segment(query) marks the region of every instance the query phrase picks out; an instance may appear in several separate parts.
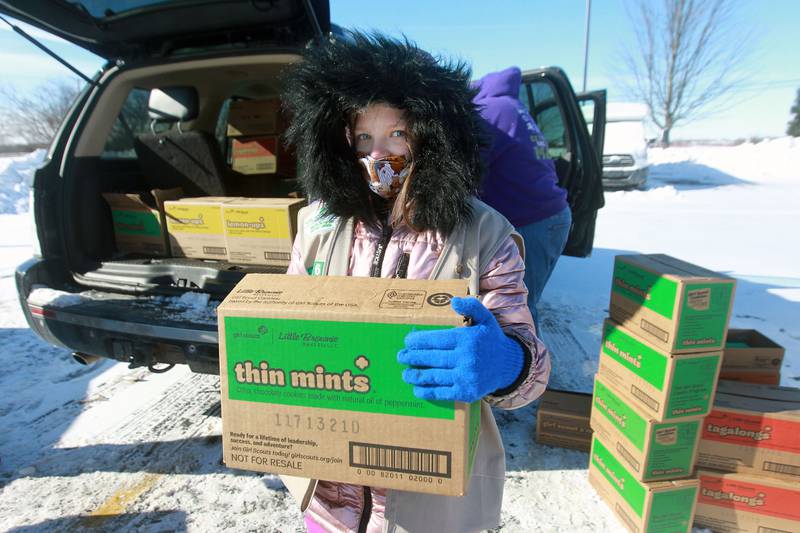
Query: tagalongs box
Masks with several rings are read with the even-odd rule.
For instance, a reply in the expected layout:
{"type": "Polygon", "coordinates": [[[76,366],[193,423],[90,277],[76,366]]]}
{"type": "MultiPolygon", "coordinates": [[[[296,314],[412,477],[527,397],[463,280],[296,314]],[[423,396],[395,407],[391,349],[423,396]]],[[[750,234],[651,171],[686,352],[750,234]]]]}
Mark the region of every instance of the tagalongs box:
{"type": "Polygon", "coordinates": [[[763,476],[737,474],[700,470],[697,474],[700,481],[700,489],[694,523],[698,527],[711,529],[716,533],[784,533],[800,531],[800,484],[792,481],[784,481],[763,476]]]}
{"type": "Polygon", "coordinates": [[[218,308],[224,461],[229,467],[403,490],[450,495],[464,495],[468,484],[480,429],[480,404],[421,400],[413,395],[413,388],[402,380],[402,367],[396,357],[408,332],[461,326],[464,320],[448,305],[453,295],[466,296],[468,284],[463,280],[443,281],[266,274],[246,275],[218,308]]]}
{"type": "Polygon", "coordinates": [[[713,408],[704,421],[697,459],[698,466],[722,471],[743,473],[780,478],[800,483],[800,389],[720,380],[713,408]]]}

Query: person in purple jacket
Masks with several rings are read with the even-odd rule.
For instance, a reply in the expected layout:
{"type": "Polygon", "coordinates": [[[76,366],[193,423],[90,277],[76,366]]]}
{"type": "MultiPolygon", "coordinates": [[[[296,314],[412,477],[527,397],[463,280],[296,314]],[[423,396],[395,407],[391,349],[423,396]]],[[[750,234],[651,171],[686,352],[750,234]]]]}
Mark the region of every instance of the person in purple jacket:
{"type": "Polygon", "coordinates": [[[525,244],[525,283],[528,289],[528,303],[538,332],[539,320],[536,305],[549,278],[566,244],[572,220],[564,189],[559,187],[554,162],[547,157],[548,145],[542,133],[518,96],[521,85],[521,70],[515,66],[504,70],[487,74],[472,85],[479,92],[473,99],[485,123],[489,145],[482,153],[485,171],[480,193],[481,199],[506,217],[523,237],[525,244]]]}

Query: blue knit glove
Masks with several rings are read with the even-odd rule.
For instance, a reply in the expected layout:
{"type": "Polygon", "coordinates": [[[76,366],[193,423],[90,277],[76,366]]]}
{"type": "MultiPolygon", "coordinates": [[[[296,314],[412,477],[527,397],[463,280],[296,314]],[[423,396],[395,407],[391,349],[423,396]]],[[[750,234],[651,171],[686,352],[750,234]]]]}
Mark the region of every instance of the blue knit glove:
{"type": "Polygon", "coordinates": [[[405,338],[405,348],[398,352],[398,361],[411,367],[403,371],[403,380],[414,386],[414,394],[421,399],[472,402],[514,383],[520,374],[525,360],[523,348],[517,341],[505,335],[491,312],[475,297],[463,298],[453,297],[451,305],[457,313],[471,318],[473,325],[445,330],[417,331],[409,333],[405,338]]]}

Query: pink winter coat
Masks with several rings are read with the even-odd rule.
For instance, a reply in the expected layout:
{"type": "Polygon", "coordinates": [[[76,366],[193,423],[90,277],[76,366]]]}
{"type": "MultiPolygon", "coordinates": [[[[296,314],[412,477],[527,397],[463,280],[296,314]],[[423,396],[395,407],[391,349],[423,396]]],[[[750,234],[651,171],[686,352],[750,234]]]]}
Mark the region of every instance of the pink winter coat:
{"type": "MultiPolygon", "coordinates": [[[[527,302],[527,290],[523,281],[524,263],[514,239],[509,235],[501,245],[486,269],[480,273],[479,297],[487,308],[492,311],[504,331],[522,341],[532,354],[531,365],[515,390],[505,396],[483,398],[492,406],[504,409],[514,409],[526,405],[544,393],[550,370],[550,358],[548,350],[537,337],[527,302]]],[[[373,533],[384,531],[384,514],[387,489],[363,487],[349,484],[319,481],[313,498],[306,512],[305,519],[309,531],[316,532],[366,531],[373,533]],[[364,513],[366,507],[369,514],[364,513]]],[[[402,256],[408,255],[407,279],[428,279],[446,243],[442,237],[432,232],[416,233],[402,226],[394,231],[384,254],[380,277],[394,277],[402,256]]],[[[380,233],[358,222],[354,228],[348,275],[365,277],[370,275],[377,247],[381,239],[380,233]]],[[[295,243],[288,274],[308,275],[301,252],[295,243]]]]}

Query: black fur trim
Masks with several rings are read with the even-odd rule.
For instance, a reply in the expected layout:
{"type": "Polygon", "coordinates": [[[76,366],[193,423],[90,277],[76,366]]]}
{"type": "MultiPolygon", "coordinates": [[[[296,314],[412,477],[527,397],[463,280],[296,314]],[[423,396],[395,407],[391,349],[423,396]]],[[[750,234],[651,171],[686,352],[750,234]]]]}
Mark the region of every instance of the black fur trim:
{"type": "Polygon", "coordinates": [[[370,192],[354,154],[346,139],[347,120],[372,103],[385,103],[404,110],[412,141],[415,166],[408,197],[416,206],[413,224],[417,229],[437,231],[446,235],[471,216],[469,198],[477,190],[481,174],[480,145],[482,138],[479,114],[472,100],[475,93],[469,86],[471,71],[465,63],[436,59],[407,39],[399,40],[382,35],[352,32],[349,39],[315,44],[305,51],[303,60],[290,67],[285,76],[284,105],[292,121],[286,133],[287,142],[296,146],[301,183],[310,200],[322,199],[330,213],[343,217],[353,217],[370,223],[376,221],[375,195],[370,192]]]}

